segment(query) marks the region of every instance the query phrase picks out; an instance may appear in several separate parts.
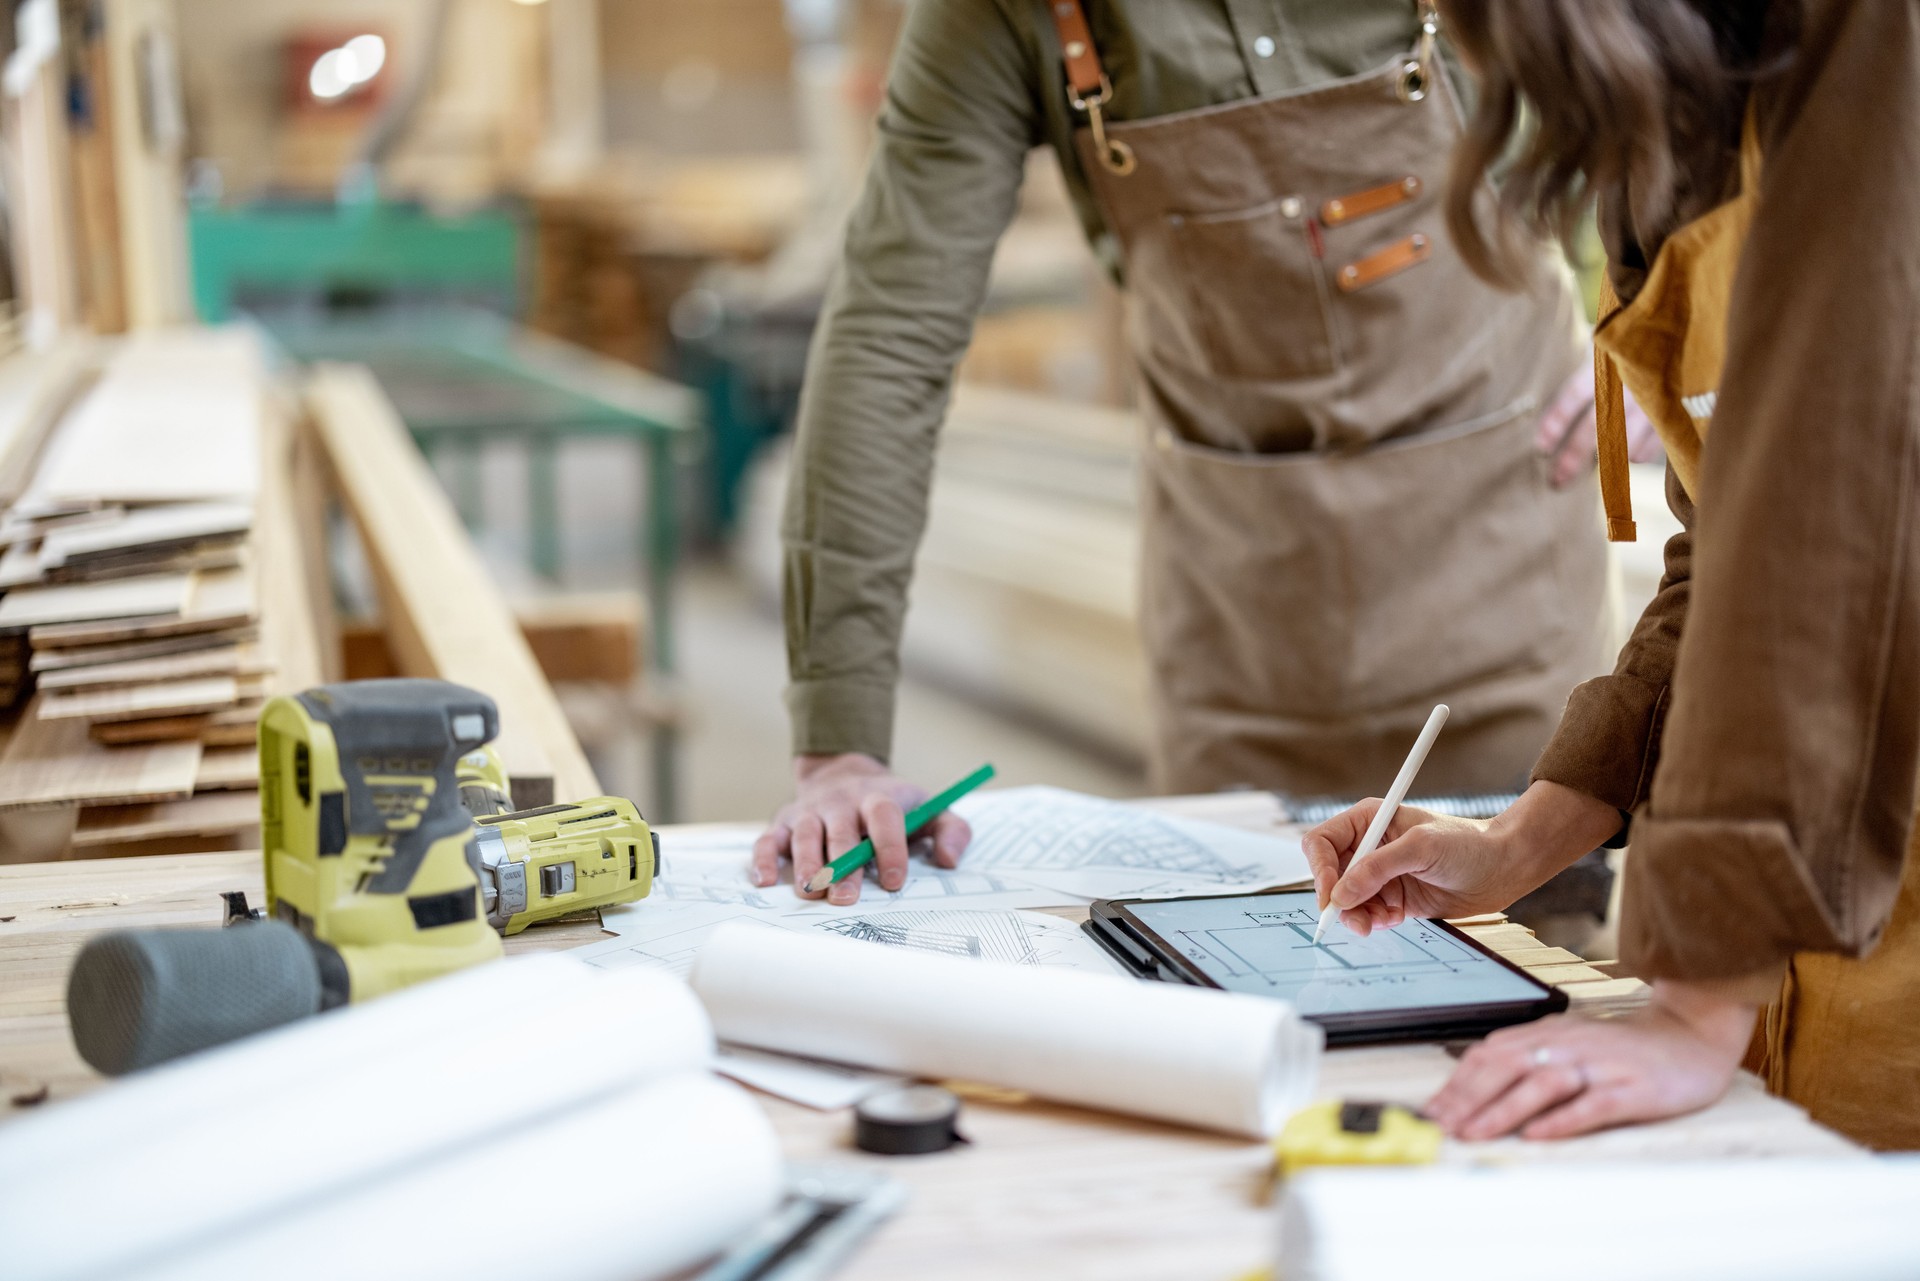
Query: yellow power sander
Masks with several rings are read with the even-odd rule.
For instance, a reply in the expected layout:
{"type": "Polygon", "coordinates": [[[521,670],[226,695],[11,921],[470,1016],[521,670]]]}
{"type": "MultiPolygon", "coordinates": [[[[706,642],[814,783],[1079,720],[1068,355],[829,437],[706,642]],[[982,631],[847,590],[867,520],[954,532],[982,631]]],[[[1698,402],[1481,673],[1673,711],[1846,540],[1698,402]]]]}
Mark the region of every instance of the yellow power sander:
{"type": "Polygon", "coordinates": [[[502,937],[538,922],[647,896],[659,867],[658,841],[632,802],[612,796],[513,812],[505,774],[487,744],[499,732],[498,711],[487,696],[445,681],[398,679],[331,684],[268,702],[260,721],[262,831],[266,911],[249,910],[243,894],[226,894],[228,928],[128,931],[105,934],[82,949],[69,979],[68,1004],[76,1046],[96,1069],[114,1076],[499,957],[502,937]]]}

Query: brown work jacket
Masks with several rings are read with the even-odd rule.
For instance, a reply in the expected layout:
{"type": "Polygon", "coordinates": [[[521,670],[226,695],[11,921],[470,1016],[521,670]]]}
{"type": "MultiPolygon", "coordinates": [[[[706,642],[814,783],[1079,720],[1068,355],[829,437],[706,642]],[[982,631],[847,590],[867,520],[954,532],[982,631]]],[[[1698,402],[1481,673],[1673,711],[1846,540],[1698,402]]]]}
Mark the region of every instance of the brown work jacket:
{"type": "Polygon", "coordinates": [[[1758,89],[1745,165],[1728,161],[1724,200],[1650,250],[1611,223],[1612,280],[1627,308],[1602,323],[1599,339],[1670,444],[1669,500],[1686,528],[1667,545],[1665,578],[1610,676],[1580,686],[1536,772],[1634,813],[1622,927],[1623,960],[1642,976],[1721,980],[1785,974],[1762,1037],[1769,1083],[1830,1123],[1879,1146],[1920,1146],[1920,861],[1908,857],[1920,744],[1920,410],[1920,5],[1910,0],[1807,0],[1796,55],[1758,89]]]}

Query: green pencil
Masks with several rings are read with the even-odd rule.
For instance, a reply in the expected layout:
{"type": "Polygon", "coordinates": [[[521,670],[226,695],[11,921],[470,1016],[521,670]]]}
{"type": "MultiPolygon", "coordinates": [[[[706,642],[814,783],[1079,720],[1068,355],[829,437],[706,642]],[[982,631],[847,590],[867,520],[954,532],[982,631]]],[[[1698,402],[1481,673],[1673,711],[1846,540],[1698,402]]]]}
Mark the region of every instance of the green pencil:
{"type": "MultiPolygon", "coordinates": [[[[986,764],[955,784],[912,809],[905,815],[905,831],[908,838],[915,836],[961,798],[994,777],[995,770],[991,764],[986,764]]],[[[805,886],[808,893],[818,893],[871,861],[876,853],[871,839],[866,839],[822,867],[809,878],[805,886]]]]}

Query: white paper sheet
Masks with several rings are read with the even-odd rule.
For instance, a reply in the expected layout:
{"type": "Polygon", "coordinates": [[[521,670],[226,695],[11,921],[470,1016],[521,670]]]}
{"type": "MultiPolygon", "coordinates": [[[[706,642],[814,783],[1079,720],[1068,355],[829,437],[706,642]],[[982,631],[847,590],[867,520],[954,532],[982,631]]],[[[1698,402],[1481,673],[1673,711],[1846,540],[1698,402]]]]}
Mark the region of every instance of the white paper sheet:
{"type": "Polygon", "coordinates": [[[894,1074],[738,1046],[722,1046],[713,1062],[715,1072],[754,1088],[817,1110],[830,1111],[850,1107],[876,1090],[906,1083],[910,1078],[894,1074]]]}
{"type": "Polygon", "coordinates": [[[962,865],[970,871],[996,873],[1083,899],[1155,896],[1260,888],[1310,882],[1310,871],[1299,841],[1291,836],[1265,835],[1199,820],[1175,817],[1050,787],[1034,786],[975,794],[954,807],[973,828],[973,839],[962,865]]]}
{"type": "Polygon", "coordinates": [[[567,955],[602,968],[651,967],[685,976],[716,929],[728,923],[854,939],[901,950],[1046,968],[1080,969],[1100,973],[1124,973],[1075,923],[1040,912],[997,909],[869,910],[815,906],[786,912],[756,911],[732,904],[674,903],[628,913],[620,919],[625,931],[618,936],[570,950],[567,955]]]}
{"type": "Polygon", "coordinates": [[[974,962],[907,948],[877,965],[870,947],[824,934],[728,925],[716,929],[696,960],[690,980],[724,1039],[750,1046],[922,1076],[972,1080],[1022,1089],[1043,1097],[1247,1135],[1267,1136],[1312,1094],[1323,1037],[1282,1001],[1040,966],[974,962]]]}
{"type": "Polygon", "coordinates": [[[1920,1201],[1920,1157],[1825,1160],[1684,1161],[1475,1169],[1311,1169],[1290,1184],[1281,1208],[1279,1275],[1300,1281],[1354,1281],[1411,1273],[1437,1281],[1521,1281],[1548,1273],[1565,1281],[1800,1281],[1804,1278],[1844,1278],[1848,1281],[1903,1281],[1920,1275],[1920,1236],[1912,1213],[1920,1201]],[[1454,1249],[1477,1224],[1498,1238],[1497,1247],[1454,1249]]]}

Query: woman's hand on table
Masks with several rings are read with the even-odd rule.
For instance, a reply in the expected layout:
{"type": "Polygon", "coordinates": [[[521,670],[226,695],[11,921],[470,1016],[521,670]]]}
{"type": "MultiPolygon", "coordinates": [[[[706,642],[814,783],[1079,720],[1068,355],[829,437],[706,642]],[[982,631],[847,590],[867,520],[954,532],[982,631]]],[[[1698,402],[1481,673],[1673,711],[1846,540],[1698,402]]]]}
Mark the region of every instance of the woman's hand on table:
{"type": "Polygon", "coordinates": [[[1650,1005],[1629,1015],[1605,1020],[1565,1014],[1494,1032],[1464,1055],[1449,1082],[1427,1103],[1425,1114],[1458,1140],[1483,1141],[1515,1133],[1529,1139],[1567,1138],[1606,1127],[1682,1115],[1708,1106],[1724,1095],[1748,1047],[1759,1006],[1723,994],[1718,985],[1703,985],[1656,980],[1650,1005]]]}
{"type": "Polygon", "coordinates": [[[1340,907],[1342,923],[1363,937],[1375,929],[1391,928],[1409,917],[1459,917],[1503,909],[1612,836],[1620,826],[1620,814],[1604,803],[1554,783],[1535,783],[1515,805],[1491,821],[1444,817],[1403,805],[1396,813],[1380,846],[1356,865],[1352,858],[1381,801],[1368,799],[1309,831],[1303,839],[1320,904],[1340,907]]]}
{"type": "MultiPolygon", "coordinates": [[[[870,867],[884,890],[897,890],[906,883],[910,848],[905,833],[905,811],[928,798],[928,791],[893,774],[882,762],[863,754],[851,753],[832,756],[802,756],[795,759],[796,799],[781,810],[753,847],[751,873],[754,884],[764,887],[777,884],[781,858],[791,859],[796,893],[808,898],[803,884],[828,861],[870,837],[876,850],[870,867]]],[[[937,867],[956,867],[972,836],[966,821],[950,811],[939,816],[914,842],[925,846],[937,867]]],[[[841,906],[857,902],[867,869],[853,871],[824,892],[828,901],[841,906]]]]}

